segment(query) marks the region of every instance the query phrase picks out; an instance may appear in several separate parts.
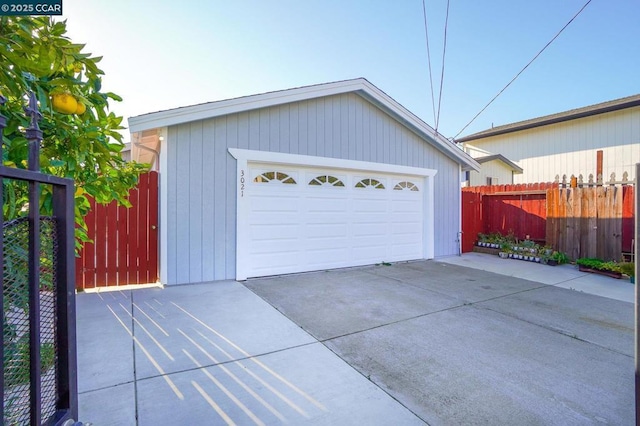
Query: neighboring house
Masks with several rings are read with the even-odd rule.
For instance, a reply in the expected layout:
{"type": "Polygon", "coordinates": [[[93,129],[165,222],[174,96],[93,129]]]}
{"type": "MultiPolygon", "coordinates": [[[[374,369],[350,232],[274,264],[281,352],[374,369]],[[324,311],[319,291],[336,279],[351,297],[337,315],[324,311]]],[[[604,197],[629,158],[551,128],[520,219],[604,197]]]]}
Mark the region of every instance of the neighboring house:
{"type": "Polygon", "coordinates": [[[510,184],[514,183],[514,174],[519,174],[523,173],[523,169],[516,164],[509,160],[501,154],[495,154],[474,158],[481,166],[481,172],[476,172],[466,171],[463,186],[478,186],[487,185],[510,184]]]}
{"type": "Polygon", "coordinates": [[[126,142],[124,143],[124,147],[120,152],[120,156],[126,161],[131,161],[131,144],[130,142],[126,142]]]}
{"type": "Polygon", "coordinates": [[[460,173],[467,170],[479,170],[478,163],[368,81],[355,79],[167,110],[129,118],[133,159],[158,162],[160,177],[160,272],[162,284],[174,284],[254,277],[414,259],[425,259],[458,253],[460,224],[460,173]]]}
{"type": "Polygon", "coordinates": [[[628,179],[634,179],[635,163],[640,162],[640,95],[628,97],[538,118],[496,127],[458,139],[457,143],[478,162],[483,163],[480,173],[471,172],[469,177],[473,185],[486,185],[488,181],[497,178],[498,183],[524,183],[553,182],[556,176],[580,176],[587,182],[590,174],[597,180],[598,160],[597,151],[602,151],[601,169],[604,181],[609,181],[613,172],[617,181],[622,180],[624,171],[628,173],[628,179]],[[505,166],[487,167],[486,159],[499,155],[505,166]],[[513,181],[503,181],[509,178],[509,163],[520,168],[522,173],[513,173],[513,181]]]}

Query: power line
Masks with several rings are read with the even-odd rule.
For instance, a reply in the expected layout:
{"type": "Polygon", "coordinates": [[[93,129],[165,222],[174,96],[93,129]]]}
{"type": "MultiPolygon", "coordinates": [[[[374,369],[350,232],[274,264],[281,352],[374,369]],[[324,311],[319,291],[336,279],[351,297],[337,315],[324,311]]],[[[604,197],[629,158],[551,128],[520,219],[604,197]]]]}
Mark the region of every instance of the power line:
{"type": "Polygon", "coordinates": [[[435,126],[436,118],[435,100],[434,95],[433,84],[431,64],[430,53],[428,32],[427,19],[426,11],[425,0],[422,0],[424,22],[427,53],[428,60],[429,76],[431,92],[432,107],[434,118],[434,124],[435,126]]]}
{"type": "Polygon", "coordinates": [[[542,53],[582,12],[591,2],[593,0],[588,0],[582,7],[558,32],[529,62],[525,67],[521,69],[511,81],[503,88],[470,120],[454,137],[455,139],[481,114],[523,73],[542,53]]]}
{"type": "Polygon", "coordinates": [[[443,52],[442,59],[441,78],[440,82],[439,93],[438,107],[437,118],[435,122],[435,130],[437,134],[439,122],[441,107],[441,103],[443,86],[445,67],[445,59],[447,40],[447,30],[448,26],[449,8],[450,2],[451,1],[447,0],[447,5],[445,22],[444,31],[443,52]]]}

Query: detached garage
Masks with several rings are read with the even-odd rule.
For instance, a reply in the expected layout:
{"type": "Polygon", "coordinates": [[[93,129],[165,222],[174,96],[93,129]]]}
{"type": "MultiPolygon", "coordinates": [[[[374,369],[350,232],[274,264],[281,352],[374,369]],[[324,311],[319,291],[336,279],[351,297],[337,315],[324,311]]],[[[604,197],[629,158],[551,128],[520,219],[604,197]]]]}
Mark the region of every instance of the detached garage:
{"type": "Polygon", "coordinates": [[[133,158],[153,164],[160,174],[160,273],[163,284],[178,284],[227,279],[237,279],[390,262],[430,258],[458,253],[460,222],[460,177],[462,171],[479,169],[478,163],[365,79],[355,79],[168,110],[130,118],[133,158]]]}

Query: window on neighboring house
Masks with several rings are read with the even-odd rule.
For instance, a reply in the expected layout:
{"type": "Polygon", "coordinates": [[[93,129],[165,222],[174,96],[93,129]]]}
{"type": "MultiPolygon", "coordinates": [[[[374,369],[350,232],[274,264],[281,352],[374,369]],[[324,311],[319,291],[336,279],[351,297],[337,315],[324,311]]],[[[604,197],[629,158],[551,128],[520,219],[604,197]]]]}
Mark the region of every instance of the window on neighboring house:
{"type": "Polygon", "coordinates": [[[487,177],[486,180],[486,184],[489,185],[498,185],[498,178],[494,177],[487,177]]]}
{"type": "Polygon", "coordinates": [[[470,171],[466,171],[465,174],[465,179],[463,180],[467,181],[470,181],[470,171]]]}

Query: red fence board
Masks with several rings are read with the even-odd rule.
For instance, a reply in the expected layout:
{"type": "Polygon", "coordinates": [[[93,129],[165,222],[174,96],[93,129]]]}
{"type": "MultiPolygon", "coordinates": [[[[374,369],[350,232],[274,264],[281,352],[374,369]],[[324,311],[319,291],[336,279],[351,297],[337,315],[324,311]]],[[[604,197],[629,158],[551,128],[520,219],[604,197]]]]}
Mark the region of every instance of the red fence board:
{"type": "Polygon", "coordinates": [[[481,194],[476,192],[464,191],[462,193],[462,228],[463,232],[462,239],[462,253],[472,251],[478,233],[483,232],[483,227],[481,209],[482,209],[481,194]]]}
{"type": "MultiPolygon", "coordinates": [[[[511,231],[519,239],[529,238],[543,244],[549,240],[548,236],[552,236],[554,241],[575,241],[578,237],[570,233],[578,226],[572,222],[565,226],[558,227],[557,224],[547,221],[547,189],[558,188],[559,183],[500,185],[462,188],[462,206],[463,252],[472,251],[479,232],[487,234],[496,232],[507,236],[511,231]]],[[[623,198],[622,225],[622,253],[629,253],[633,252],[634,226],[634,188],[630,185],[622,185],[623,198]]],[[[557,210],[554,214],[559,217],[568,217],[574,221],[594,223],[590,228],[595,228],[595,219],[595,204],[593,211],[566,211],[566,203],[560,203],[557,210]]],[[[578,236],[584,240],[589,236],[578,236]]]]}
{"type": "Polygon", "coordinates": [[[117,282],[129,282],[128,267],[128,240],[127,236],[128,230],[127,208],[123,206],[117,206],[118,226],[118,230],[117,243],[118,247],[117,254],[117,282]]]}
{"type": "MultiPolygon", "coordinates": [[[[148,190],[149,184],[148,173],[140,178],[138,206],[138,235],[137,239],[138,243],[138,254],[144,253],[148,253],[148,231],[149,227],[148,220],[148,190]]],[[[148,271],[148,257],[143,255],[138,255],[138,264],[139,282],[149,282],[148,271]]]]}
{"type": "Polygon", "coordinates": [[[127,268],[126,268],[130,283],[138,283],[138,271],[137,273],[138,265],[137,259],[138,253],[138,216],[137,212],[138,208],[138,199],[139,189],[130,191],[129,200],[132,205],[133,206],[127,209],[128,226],[127,239],[128,252],[127,263],[127,268]]]}
{"type": "Polygon", "coordinates": [[[114,202],[107,205],[97,205],[94,200],[90,200],[91,210],[85,219],[88,229],[88,236],[94,243],[85,243],[76,262],[76,277],[77,289],[156,282],[158,278],[158,234],[157,230],[158,220],[158,176],[156,171],[141,175],[138,186],[130,191],[128,199],[132,207],[126,208],[114,202]]]}
{"type": "Polygon", "coordinates": [[[118,206],[114,203],[111,203],[105,207],[106,217],[107,221],[106,238],[106,282],[108,286],[117,285],[117,258],[118,250],[117,246],[118,232],[118,223],[117,210],[118,206]]]}
{"type": "MultiPolygon", "coordinates": [[[[84,244],[80,260],[82,265],[82,272],[84,277],[82,281],[83,283],[83,288],[91,288],[95,287],[95,244],[84,244]]],[[[85,217],[85,221],[87,228],[87,232],[90,239],[95,235],[96,208],[96,204],[94,200],[90,198],[90,203],[91,209],[85,217]]]]}
{"type": "Polygon", "coordinates": [[[159,185],[157,173],[149,173],[149,196],[148,203],[149,207],[148,212],[148,228],[149,232],[148,245],[148,261],[147,269],[149,274],[148,278],[149,282],[157,280],[159,276],[158,266],[159,258],[158,260],[159,248],[158,244],[159,212],[157,206],[159,205],[158,190],[159,185]],[[151,207],[156,206],[155,209],[151,207]]]}

